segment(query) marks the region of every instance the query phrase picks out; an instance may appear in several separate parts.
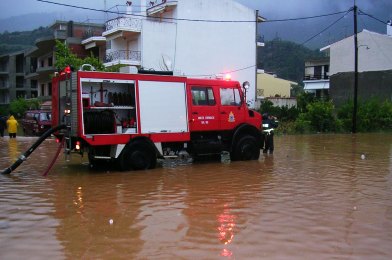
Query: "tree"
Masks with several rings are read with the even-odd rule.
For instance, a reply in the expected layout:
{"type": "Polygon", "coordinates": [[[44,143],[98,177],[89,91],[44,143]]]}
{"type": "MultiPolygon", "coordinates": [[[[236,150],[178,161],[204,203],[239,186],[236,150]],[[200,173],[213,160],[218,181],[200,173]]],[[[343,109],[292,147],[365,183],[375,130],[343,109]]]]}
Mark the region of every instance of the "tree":
{"type": "Polygon", "coordinates": [[[83,60],[79,58],[74,54],[71,52],[69,48],[65,44],[58,40],[56,40],[56,45],[55,50],[56,60],[55,64],[56,68],[60,70],[64,70],[67,66],[70,66],[74,68],[78,68],[83,64],[83,60]]]}
{"type": "Polygon", "coordinates": [[[87,57],[83,59],[79,58],[74,54],[71,51],[65,44],[57,40],[56,43],[56,49],[55,53],[56,57],[56,61],[55,65],[57,69],[62,70],[68,66],[70,66],[78,70],[80,66],[84,64],[90,64],[98,71],[118,72],[122,65],[114,66],[110,68],[106,68],[100,60],[96,57],[94,57],[92,53],[87,57]]]}

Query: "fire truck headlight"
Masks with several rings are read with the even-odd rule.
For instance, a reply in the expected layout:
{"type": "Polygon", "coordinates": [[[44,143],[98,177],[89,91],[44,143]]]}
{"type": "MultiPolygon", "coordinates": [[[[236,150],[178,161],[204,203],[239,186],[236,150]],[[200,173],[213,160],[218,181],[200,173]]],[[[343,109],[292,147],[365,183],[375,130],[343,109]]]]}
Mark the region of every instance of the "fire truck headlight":
{"type": "Polygon", "coordinates": [[[70,114],[71,112],[71,110],[69,109],[65,109],[64,112],[64,114],[70,114]]]}

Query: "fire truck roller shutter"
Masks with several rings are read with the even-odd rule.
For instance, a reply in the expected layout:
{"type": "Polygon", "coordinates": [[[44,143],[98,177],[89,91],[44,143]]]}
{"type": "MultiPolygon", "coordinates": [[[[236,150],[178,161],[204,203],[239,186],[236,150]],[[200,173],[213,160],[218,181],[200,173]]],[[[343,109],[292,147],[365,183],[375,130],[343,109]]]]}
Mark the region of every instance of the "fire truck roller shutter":
{"type": "Polygon", "coordinates": [[[117,159],[117,164],[119,169],[123,171],[134,170],[141,170],[152,169],[156,167],[157,159],[157,150],[155,146],[150,139],[143,137],[133,139],[130,143],[128,143],[125,147],[120,155],[117,159]]]}
{"type": "Polygon", "coordinates": [[[115,133],[115,116],[113,111],[109,110],[106,110],[102,111],[88,111],[84,112],[84,133],[87,134],[104,134],[115,133]]]}

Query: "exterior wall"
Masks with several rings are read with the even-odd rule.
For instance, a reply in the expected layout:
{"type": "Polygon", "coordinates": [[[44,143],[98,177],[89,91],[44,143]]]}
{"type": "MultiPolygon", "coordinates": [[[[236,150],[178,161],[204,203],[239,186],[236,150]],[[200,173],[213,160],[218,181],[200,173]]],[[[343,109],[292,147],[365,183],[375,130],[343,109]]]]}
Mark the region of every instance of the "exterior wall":
{"type": "Polygon", "coordinates": [[[278,96],[287,98],[290,97],[290,93],[291,87],[295,82],[288,81],[283,79],[277,78],[273,75],[264,73],[258,73],[257,76],[257,83],[258,81],[257,88],[258,98],[265,98],[278,96]]]}
{"type": "MultiPolygon", "coordinates": [[[[392,69],[392,37],[364,30],[358,34],[358,72],[390,70],[392,69]]],[[[335,43],[330,46],[330,76],[341,72],[347,72],[354,71],[354,41],[353,36],[347,38],[335,43]]]]}
{"type": "MultiPolygon", "coordinates": [[[[237,80],[241,82],[248,81],[251,86],[248,91],[247,96],[251,104],[255,101],[256,95],[255,90],[256,70],[255,66],[256,52],[256,23],[215,23],[183,21],[177,20],[177,31],[175,47],[175,57],[174,70],[180,71],[182,75],[193,76],[209,75],[212,77],[217,74],[222,74],[230,72],[233,80],[237,80]],[[231,72],[243,68],[248,68],[235,72],[231,72]]],[[[213,20],[243,20],[256,21],[256,12],[232,0],[211,1],[201,0],[182,0],[178,2],[177,10],[178,18],[200,19],[213,20]]]]}
{"type": "MultiPolygon", "coordinates": [[[[386,100],[392,101],[392,69],[387,71],[365,72],[359,73],[358,78],[358,100],[363,101],[375,98],[381,101],[386,100]]],[[[330,90],[330,94],[336,106],[340,106],[349,100],[353,100],[354,78],[354,72],[349,72],[347,73],[341,73],[333,75],[330,79],[331,83],[330,90]]]]}
{"type": "Polygon", "coordinates": [[[176,61],[175,51],[176,39],[176,24],[167,22],[157,22],[148,20],[144,20],[142,26],[141,54],[141,62],[142,66],[146,69],[163,70],[174,70],[174,65],[176,61]],[[171,68],[165,69],[164,60],[165,59],[167,64],[172,64],[171,68]]]}

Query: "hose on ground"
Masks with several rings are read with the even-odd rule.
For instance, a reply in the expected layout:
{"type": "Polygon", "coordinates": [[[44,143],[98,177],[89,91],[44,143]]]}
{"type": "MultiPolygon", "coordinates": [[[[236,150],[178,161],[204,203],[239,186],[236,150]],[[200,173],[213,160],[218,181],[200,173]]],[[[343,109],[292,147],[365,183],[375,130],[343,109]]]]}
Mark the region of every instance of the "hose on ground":
{"type": "Polygon", "coordinates": [[[57,127],[51,128],[44,133],[27,151],[20,155],[18,159],[12,165],[1,172],[1,174],[9,174],[22,164],[39,145],[47,138],[59,130],[66,128],[66,125],[58,125],[57,127]]]}

